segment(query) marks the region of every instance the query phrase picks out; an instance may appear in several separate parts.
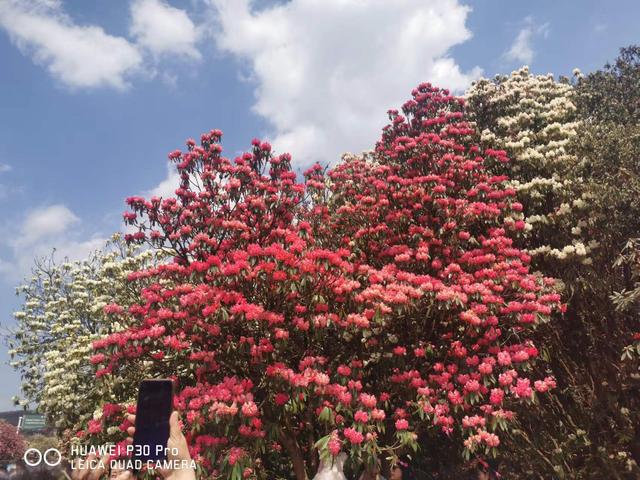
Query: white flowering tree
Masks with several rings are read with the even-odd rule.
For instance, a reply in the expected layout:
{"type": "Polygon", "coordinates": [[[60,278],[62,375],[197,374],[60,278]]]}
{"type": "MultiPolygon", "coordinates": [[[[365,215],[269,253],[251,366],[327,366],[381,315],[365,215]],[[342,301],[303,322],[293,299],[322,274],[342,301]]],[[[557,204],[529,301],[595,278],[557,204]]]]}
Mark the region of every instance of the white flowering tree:
{"type": "Polygon", "coordinates": [[[86,260],[56,264],[53,258],[36,260],[31,279],[25,284],[17,288],[17,294],[24,298],[22,308],[14,314],[16,325],[7,337],[12,366],[20,372],[22,377],[22,396],[14,401],[23,405],[34,404],[61,433],[65,430],[77,428],[91,418],[102,403],[109,400],[109,391],[118,386],[109,385],[108,381],[96,382],[94,366],[90,362],[93,341],[127,326],[112,322],[113,318],[103,312],[105,305],[116,302],[124,306],[132,305],[139,297],[139,289],[126,280],[129,273],[158,260],[159,253],[151,250],[138,252],[126,246],[116,234],[103,250],[94,253],[86,260]]]}
{"type": "Polygon", "coordinates": [[[466,95],[472,115],[485,146],[506,150],[511,162],[505,165],[493,165],[495,173],[507,173],[522,205],[526,236],[526,248],[538,265],[548,260],[590,263],[589,251],[597,246],[597,241],[585,235],[588,219],[585,209],[588,204],[588,193],[581,191],[581,182],[572,175],[579,162],[571,143],[575,141],[580,126],[576,113],[574,86],[567,80],[556,81],[552,75],[533,75],[526,66],[508,75],[501,75],[492,80],[482,79],[473,84],[466,95]]]}

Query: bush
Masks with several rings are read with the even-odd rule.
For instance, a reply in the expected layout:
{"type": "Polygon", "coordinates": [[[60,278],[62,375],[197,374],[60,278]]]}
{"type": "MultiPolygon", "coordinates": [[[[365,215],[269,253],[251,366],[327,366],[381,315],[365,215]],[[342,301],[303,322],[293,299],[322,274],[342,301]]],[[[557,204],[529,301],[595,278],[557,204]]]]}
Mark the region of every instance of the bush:
{"type": "Polygon", "coordinates": [[[0,465],[5,465],[9,463],[13,463],[21,460],[26,449],[26,445],[23,437],[17,431],[16,427],[0,419],[0,465]]]}

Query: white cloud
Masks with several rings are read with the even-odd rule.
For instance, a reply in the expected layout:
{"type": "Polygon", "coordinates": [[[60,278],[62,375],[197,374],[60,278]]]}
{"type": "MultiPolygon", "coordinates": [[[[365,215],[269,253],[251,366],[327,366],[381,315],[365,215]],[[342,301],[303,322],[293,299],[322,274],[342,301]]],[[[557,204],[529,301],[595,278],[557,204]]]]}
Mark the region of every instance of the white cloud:
{"type": "Polygon", "coordinates": [[[136,39],[137,43],[146,48],[156,55],[170,54],[175,55],[184,55],[198,60],[201,56],[196,46],[199,37],[198,30],[185,11],[174,7],[161,0],[135,0],[131,5],[131,11],[132,21],[129,33],[136,39]]]}
{"type": "Polygon", "coordinates": [[[39,242],[27,248],[15,249],[12,253],[12,257],[9,261],[5,261],[0,258],[0,280],[4,280],[6,283],[14,285],[26,278],[33,268],[35,259],[47,258],[54,254],[55,261],[60,262],[67,260],[71,261],[85,259],[92,253],[104,247],[107,239],[99,236],[96,236],[86,240],[73,240],[63,237],[58,237],[39,242]]]}
{"type": "Polygon", "coordinates": [[[98,235],[94,235],[87,239],[83,239],[79,228],[81,223],[80,218],[65,206],[59,204],[40,208],[29,212],[21,223],[14,227],[6,226],[7,235],[0,240],[0,244],[8,258],[0,258],[0,279],[10,283],[16,283],[29,274],[35,258],[49,257],[55,247],[55,257],[59,262],[65,259],[74,260],[85,258],[92,252],[104,246],[106,239],[98,235]]]}
{"type": "Polygon", "coordinates": [[[36,63],[46,66],[51,75],[67,86],[84,88],[91,87],[112,87],[123,90],[127,85],[127,77],[136,71],[142,63],[142,55],[134,45],[124,38],[107,34],[101,27],[93,25],[83,26],[77,25],[62,11],[60,2],[55,0],[0,0],[0,26],[6,30],[15,44],[24,52],[30,54],[36,63]]]}
{"type": "MultiPolygon", "coordinates": [[[[18,193],[22,191],[22,187],[11,182],[6,183],[0,183],[0,200],[3,200],[13,194],[18,193]]],[[[0,163],[0,175],[8,173],[13,170],[12,166],[8,164],[0,163]]]]}
{"type": "Polygon", "coordinates": [[[42,257],[51,254],[52,249],[55,248],[55,258],[60,261],[65,259],[74,260],[79,260],[88,258],[91,253],[103,248],[108,239],[99,236],[95,236],[85,240],[68,240],[57,244],[45,244],[39,245],[31,259],[32,262],[34,257],[42,257]]]}
{"type": "Polygon", "coordinates": [[[337,161],[341,152],[371,148],[379,137],[380,129],[387,121],[386,110],[400,106],[408,97],[412,88],[424,81],[459,91],[481,74],[479,67],[464,73],[450,55],[450,48],[469,39],[471,35],[465,24],[470,8],[462,5],[456,0],[363,0],[357,1],[335,0],[295,0],[256,11],[249,0],[209,0],[216,12],[217,24],[214,35],[219,48],[236,56],[248,64],[251,79],[257,83],[254,110],[272,124],[274,136],[273,140],[276,150],[291,152],[298,166],[317,160],[326,163],[337,161]]]}
{"type": "Polygon", "coordinates": [[[175,190],[179,187],[180,181],[180,175],[176,169],[175,164],[169,163],[167,169],[167,177],[156,186],[142,194],[148,198],[155,196],[164,198],[173,197],[175,196],[175,190]]]}
{"type": "Polygon", "coordinates": [[[535,25],[532,17],[526,17],[524,21],[525,26],[520,30],[509,50],[503,55],[507,60],[529,64],[532,62],[535,55],[532,44],[534,37],[540,36],[546,38],[549,32],[549,24],[545,23],[540,25],[535,25]]]}
{"type": "Polygon", "coordinates": [[[64,205],[53,205],[46,207],[34,210],[29,213],[22,224],[19,235],[15,240],[15,244],[21,246],[26,245],[30,245],[43,238],[58,235],[66,231],[68,227],[79,222],[79,218],[64,205]]]}

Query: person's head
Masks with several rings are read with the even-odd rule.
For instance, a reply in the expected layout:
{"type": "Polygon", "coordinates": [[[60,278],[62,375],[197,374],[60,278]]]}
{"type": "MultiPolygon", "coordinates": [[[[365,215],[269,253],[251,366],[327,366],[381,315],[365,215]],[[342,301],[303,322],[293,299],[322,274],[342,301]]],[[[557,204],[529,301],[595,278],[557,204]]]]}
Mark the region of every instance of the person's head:
{"type": "Polygon", "coordinates": [[[365,468],[360,477],[359,480],[376,480],[380,471],[379,465],[373,465],[375,466],[365,468]]]}
{"type": "Polygon", "coordinates": [[[127,474],[127,470],[121,467],[123,466],[120,465],[115,465],[111,468],[108,479],[116,479],[121,478],[125,475],[127,474]]]}
{"type": "Polygon", "coordinates": [[[400,466],[396,465],[396,466],[392,467],[389,480],[403,480],[403,474],[402,469],[400,466]]]}
{"type": "Polygon", "coordinates": [[[477,480],[495,480],[499,477],[496,475],[496,471],[492,469],[487,469],[489,470],[479,470],[477,476],[477,480]]]}
{"type": "Polygon", "coordinates": [[[415,480],[416,476],[414,471],[411,465],[412,460],[409,455],[404,455],[399,458],[398,462],[395,467],[391,471],[390,480],[415,480]]]}
{"type": "Polygon", "coordinates": [[[29,478],[40,480],[57,480],[59,477],[59,471],[55,470],[50,470],[45,468],[41,468],[36,471],[32,471],[29,478]]]}
{"type": "Polygon", "coordinates": [[[9,477],[12,480],[31,480],[32,477],[28,471],[28,470],[18,467],[16,469],[12,471],[9,477]]]}
{"type": "Polygon", "coordinates": [[[497,478],[498,464],[494,459],[479,459],[477,467],[478,467],[477,474],[474,480],[493,480],[497,478]]]}

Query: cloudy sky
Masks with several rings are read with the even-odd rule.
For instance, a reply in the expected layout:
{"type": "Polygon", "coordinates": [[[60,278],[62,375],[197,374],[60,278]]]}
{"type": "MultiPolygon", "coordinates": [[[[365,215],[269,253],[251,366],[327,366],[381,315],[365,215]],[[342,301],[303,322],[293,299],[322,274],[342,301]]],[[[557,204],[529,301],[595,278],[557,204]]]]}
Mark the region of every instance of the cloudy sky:
{"type": "MultiPolygon", "coordinates": [[[[453,0],[76,0],[0,0],[0,321],[6,328],[18,303],[13,288],[29,271],[33,258],[57,248],[57,257],[83,257],[119,228],[126,195],[170,192],[173,181],[165,154],[214,127],[225,131],[224,144],[228,157],[248,147],[253,136],[269,139],[277,151],[291,151],[298,169],[315,160],[327,164],[337,161],[341,152],[371,148],[390,108],[399,106],[415,85],[424,80],[461,92],[474,78],[509,72],[526,63],[537,73],[569,74],[575,66],[588,73],[615,58],[618,48],[638,41],[636,20],[640,15],[638,0],[600,2],[596,0],[514,2],[509,0],[479,1],[453,0]]],[[[0,411],[11,408],[10,397],[18,392],[18,378],[7,365],[6,347],[0,347],[0,411]]]]}

